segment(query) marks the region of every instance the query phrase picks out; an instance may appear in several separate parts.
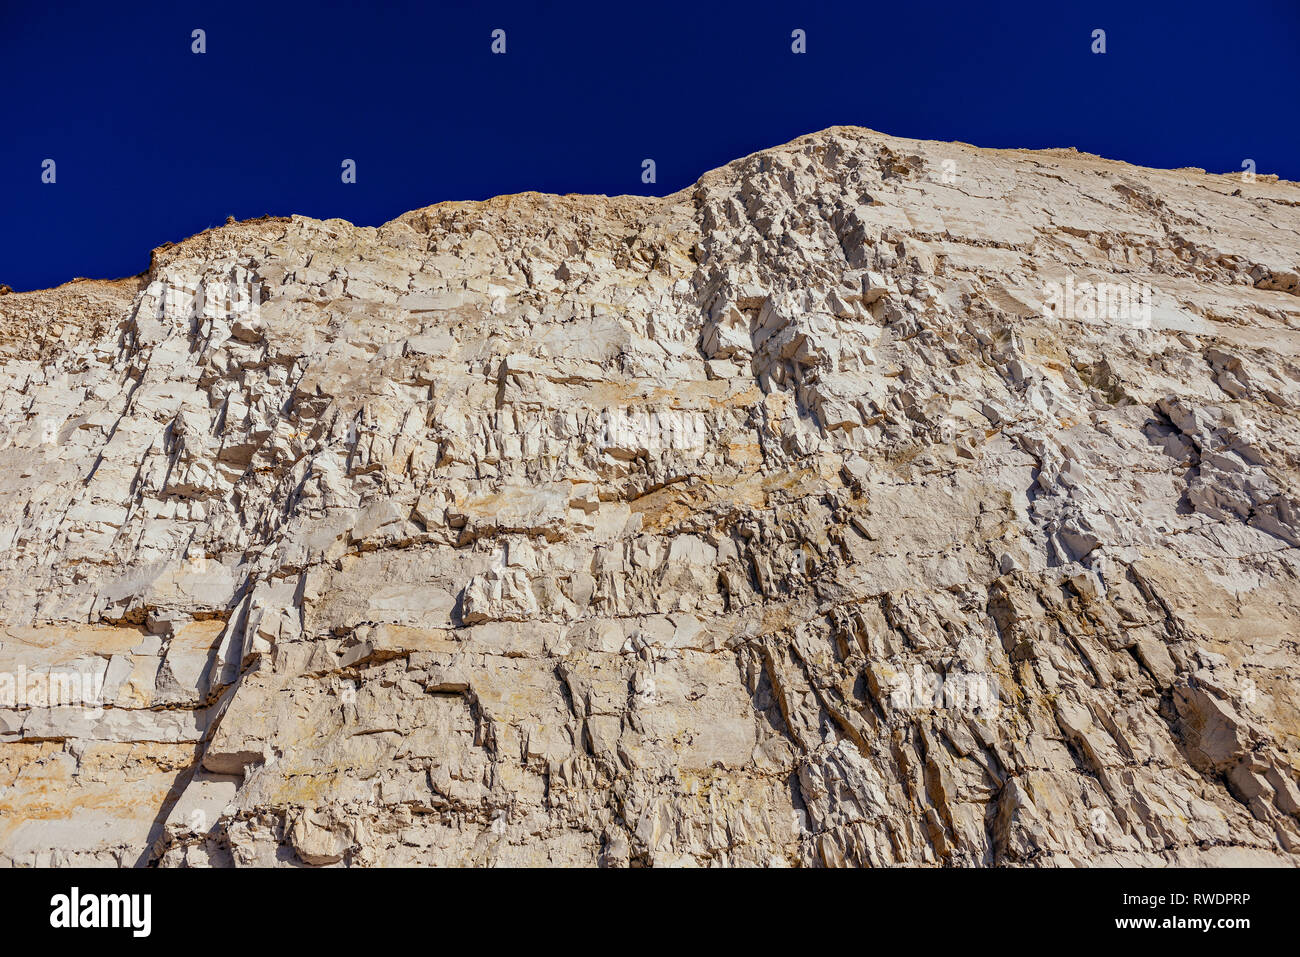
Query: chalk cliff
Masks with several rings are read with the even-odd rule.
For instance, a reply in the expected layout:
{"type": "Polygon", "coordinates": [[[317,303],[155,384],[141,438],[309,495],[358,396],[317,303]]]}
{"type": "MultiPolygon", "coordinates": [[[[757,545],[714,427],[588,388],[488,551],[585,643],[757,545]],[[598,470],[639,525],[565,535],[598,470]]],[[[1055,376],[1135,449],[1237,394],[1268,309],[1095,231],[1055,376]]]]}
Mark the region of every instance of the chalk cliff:
{"type": "Polygon", "coordinates": [[[156,251],[146,276],[0,296],[0,862],[15,864],[873,865],[1294,864],[1300,861],[1300,186],[1272,179],[1145,169],[1070,151],[988,150],[836,127],[733,162],[668,198],[524,195],[426,207],[376,229],[298,217],[234,223],[156,251]]]}

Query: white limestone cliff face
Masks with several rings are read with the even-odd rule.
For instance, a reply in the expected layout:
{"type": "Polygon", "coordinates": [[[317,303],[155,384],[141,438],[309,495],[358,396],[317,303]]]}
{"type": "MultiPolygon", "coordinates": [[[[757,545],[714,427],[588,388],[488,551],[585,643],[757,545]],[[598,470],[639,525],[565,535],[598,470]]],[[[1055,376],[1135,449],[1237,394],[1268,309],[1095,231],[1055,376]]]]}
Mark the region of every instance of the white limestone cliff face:
{"type": "Polygon", "coordinates": [[[297,217],[232,224],[158,251],[146,277],[0,297],[0,587],[0,862],[11,864],[895,865],[1294,864],[1300,861],[1300,276],[1300,186],[1273,180],[1142,169],[1069,151],[998,151],[834,128],[734,162],[667,198],[521,195],[420,209],[377,229],[297,217]]]}

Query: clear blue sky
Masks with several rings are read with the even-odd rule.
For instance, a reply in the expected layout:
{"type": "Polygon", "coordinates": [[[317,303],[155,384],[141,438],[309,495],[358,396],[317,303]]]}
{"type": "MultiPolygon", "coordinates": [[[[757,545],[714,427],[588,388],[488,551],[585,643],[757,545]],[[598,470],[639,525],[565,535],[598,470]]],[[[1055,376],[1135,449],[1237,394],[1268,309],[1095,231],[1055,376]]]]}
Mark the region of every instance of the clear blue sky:
{"type": "Polygon", "coordinates": [[[1250,157],[1261,171],[1300,180],[1300,0],[1069,2],[763,2],[447,3],[273,2],[66,4],[0,1],[0,281],[20,290],[52,286],[77,276],[111,278],[143,271],[153,247],[236,217],[297,213],[373,226],[429,203],[522,191],[668,194],[728,160],[831,125],[855,124],[898,135],[1007,147],[1069,146],[1142,165],[1236,170],[1250,157]],[[506,29],[507,54],[489,51],[494,28],[506,29]],[[806,30],[807,54],[791,53],[791,30],[806,30]],[[655,185],[640,182],[644,157],[658,164],[655,185]],[[345,157],[357,161],[357,183],[340,182],[345,157]],[[190,52],[195,28],[206,30],[206,54],[190,52]],[[1096,28],[1106,30],[1106,54],[1089,51],[1096,28]],[[41,183],[42,161],[56,161],[56,183],[41,183]]]}

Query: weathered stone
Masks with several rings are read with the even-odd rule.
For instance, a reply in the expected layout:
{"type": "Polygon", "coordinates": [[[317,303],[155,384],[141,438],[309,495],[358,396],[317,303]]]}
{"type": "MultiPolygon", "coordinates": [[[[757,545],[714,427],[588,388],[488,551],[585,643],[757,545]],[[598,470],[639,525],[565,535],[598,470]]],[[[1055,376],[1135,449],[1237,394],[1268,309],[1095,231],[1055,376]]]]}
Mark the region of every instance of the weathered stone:
{"type": "Polygon", "coordinates": [[[517,195],[417,210],[375,229],[297,217],[230,224],[157,251],[147,276],[2,297],[0,323],[0,863],[402,865],[1208,865],[1300,863],[1300,649],[1300,279],[1300,188],[1287,182],[1135,168],[1070,151],[990,151],[837,127],[734,162],[669,198],[517,195]]]}

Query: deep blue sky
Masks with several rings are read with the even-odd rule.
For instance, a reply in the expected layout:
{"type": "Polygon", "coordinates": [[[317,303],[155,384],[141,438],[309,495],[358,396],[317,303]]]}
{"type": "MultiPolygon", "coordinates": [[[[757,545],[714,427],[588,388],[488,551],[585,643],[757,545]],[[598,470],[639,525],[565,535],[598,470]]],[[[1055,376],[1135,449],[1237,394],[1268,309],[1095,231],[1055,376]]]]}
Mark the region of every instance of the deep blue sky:
{"type": "Polygon", "coordinates": [[[235,217],[297,213],[373,226],[429,203],[522,191],[667,194],[735,157],[835,124],[855,124],[898,135],[1007,147],[1069,146],[1142,165],[1237,170],[1248,156],[1260,170],[1300,181],[1300,0],[1069,2],[852,2],[734,3],[616,0],[600,3],[382,3],[168,2],[59,4],[0,0],[0,281],[20,290],[52,286],[77,276],[111,278],[143,271],[152,248],[235,217]],[[507,55],[491,55],[490,32],[507,30],[507,55]],[[1090,53],[1092,29],[1107,30],[1107,54],[1090,53]],[[641,160],[656,159],[658,183],[641,184],[641,160]],[[342,159],[357,160],[357,184],[340,182],[342,159]],[[807,30],[808,53],[792,54],[790,33],[807,30]],[[194,28],[206,29],[207,54],[190,53],[194,28]],[[41,184],[41,162],[57,162],[57,183],[41,184]]]}

